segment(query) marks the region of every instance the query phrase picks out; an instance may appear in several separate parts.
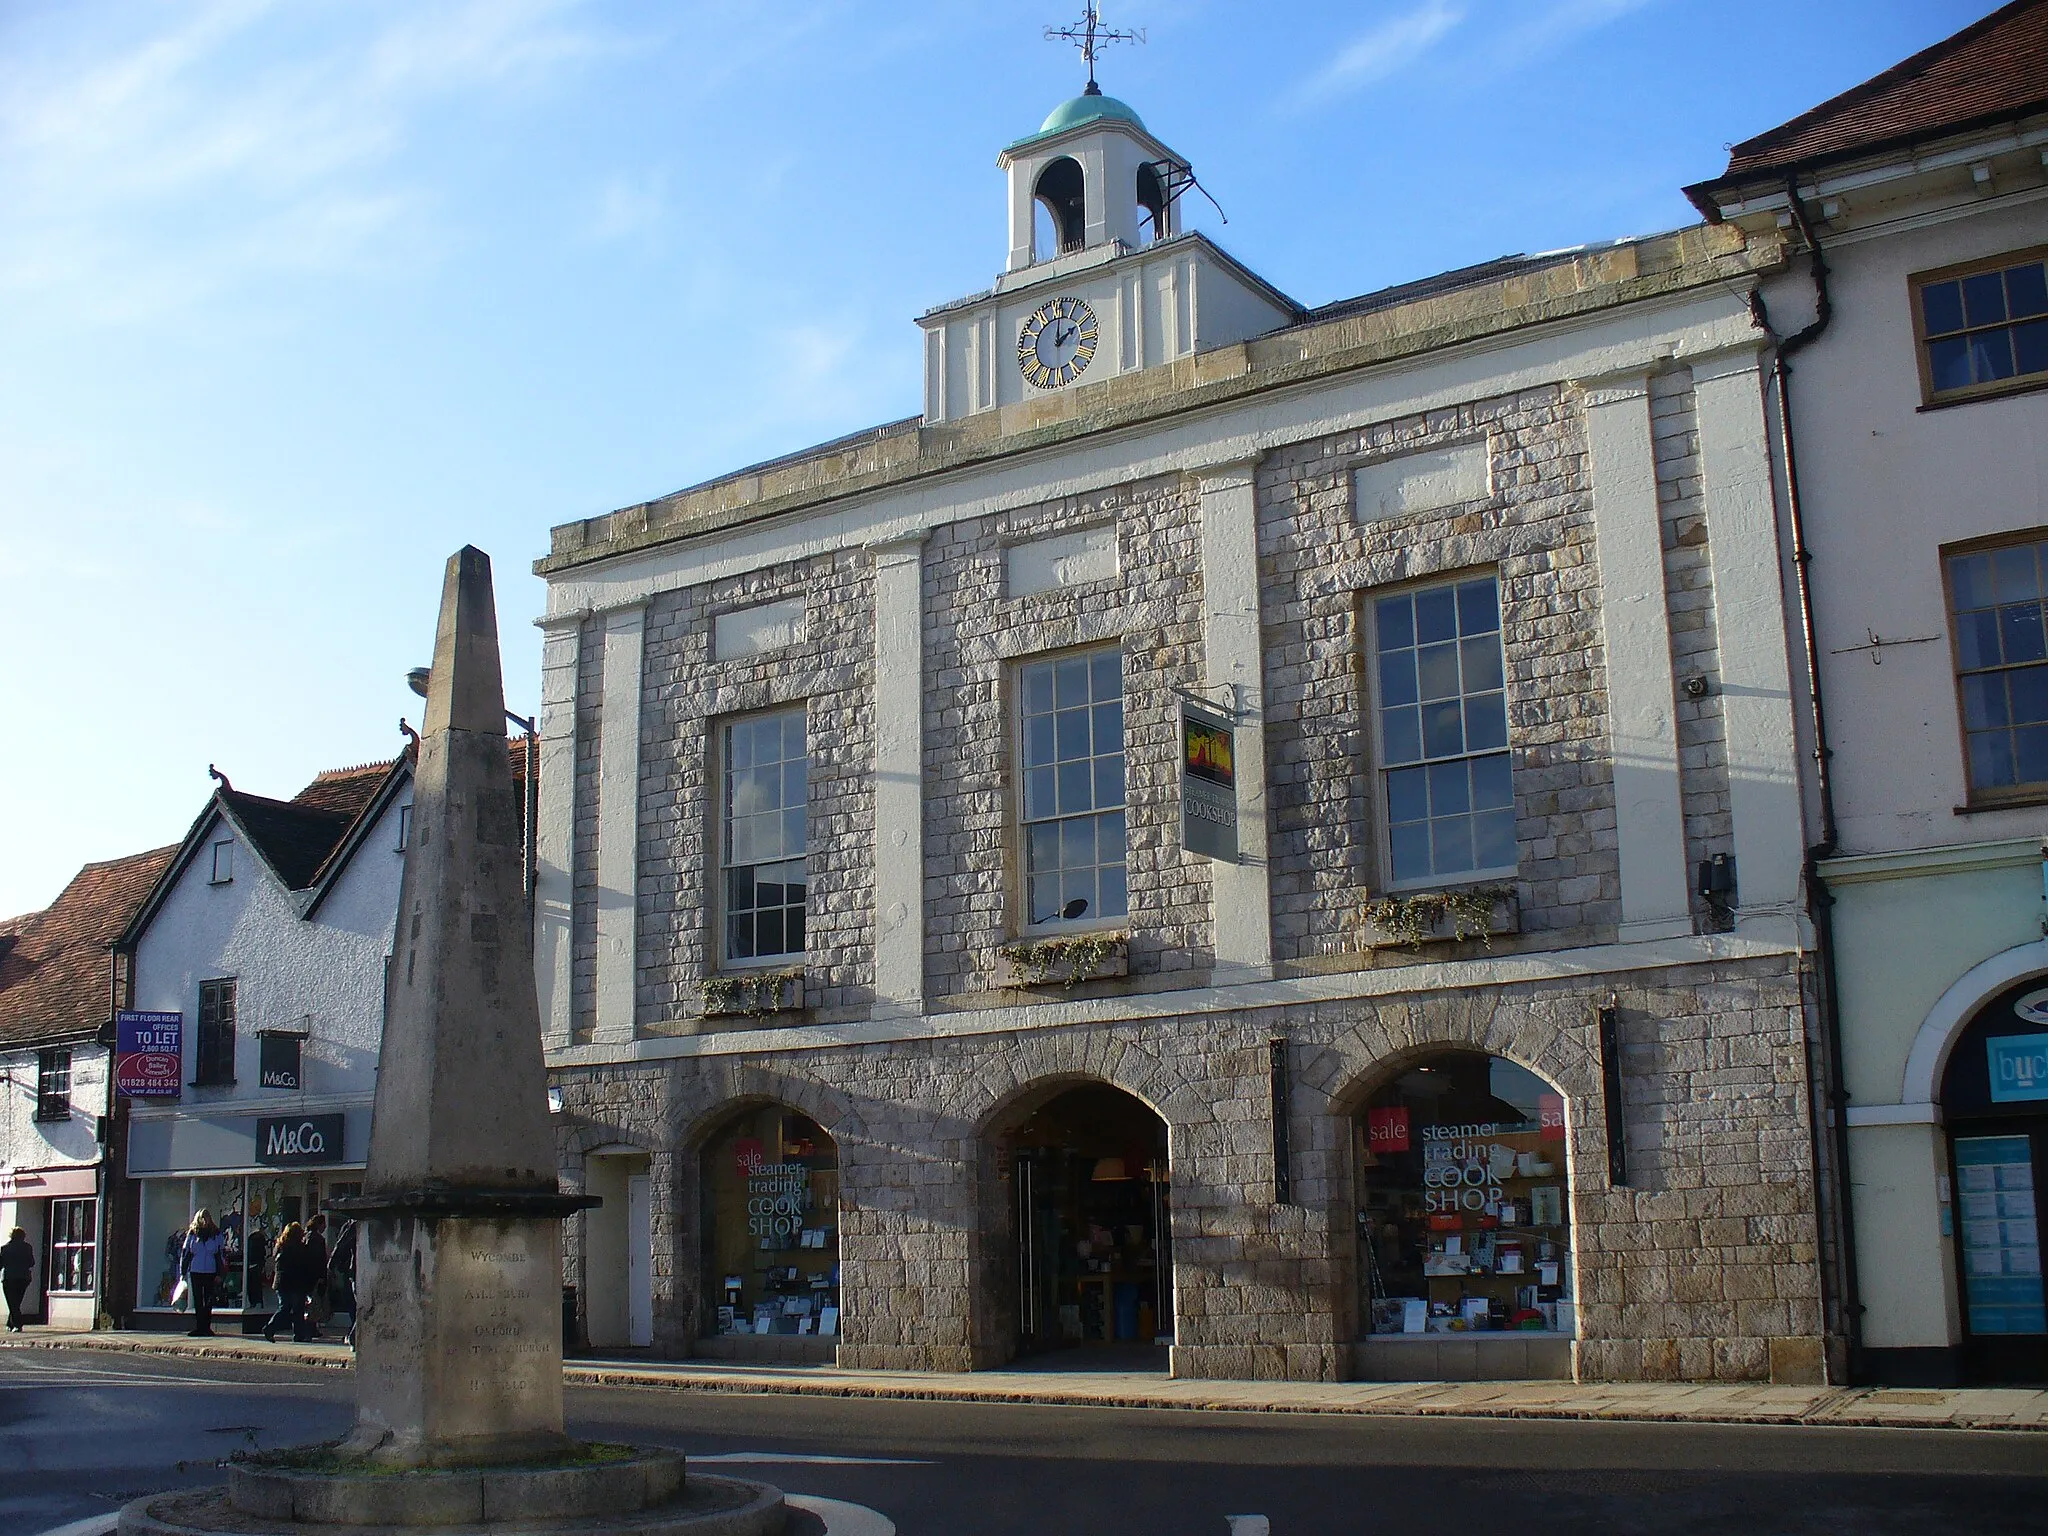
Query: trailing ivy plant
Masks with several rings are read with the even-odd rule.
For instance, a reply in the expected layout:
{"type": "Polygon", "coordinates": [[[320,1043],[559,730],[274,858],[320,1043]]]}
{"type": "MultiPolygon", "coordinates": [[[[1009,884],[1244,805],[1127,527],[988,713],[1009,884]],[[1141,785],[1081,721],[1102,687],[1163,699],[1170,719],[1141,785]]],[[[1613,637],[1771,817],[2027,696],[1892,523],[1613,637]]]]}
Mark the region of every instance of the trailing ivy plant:
{"type": "Polygon", "coordinates": [[[1511,886],[1481,886],[1406,895],[1388,895],[1367,903],[1353,921],[1362,932],[1368,925],[1386,937],[1382,942],[1413,946],[1441,937],[1463,941],[1477,938],[1490,949],[1493,913],[1498,905],[1514,896],[1511,886]]]}
{"type": "Polygon", "coordinates": [[[783,997],[786,989],[793,984],[800,987],[804,974],[802,968],[783,968],[774,970],[745,971],[713,975],[706,978],[703,985],[703,1012],[706,1016],[739,1014],[751,1017],[764,1017],[784,1010],[783,997]]]}
{"type": "Polygon", "coordinates": [[[1005,944],[1000,952],[1025,987],[1047,985],[1064,967],[1066,975],[1060,984],[1069,987],[1094,978],[1113,956],[1128,954],[1129,934],[1122,931],[1098,931],[1005,944]]]}

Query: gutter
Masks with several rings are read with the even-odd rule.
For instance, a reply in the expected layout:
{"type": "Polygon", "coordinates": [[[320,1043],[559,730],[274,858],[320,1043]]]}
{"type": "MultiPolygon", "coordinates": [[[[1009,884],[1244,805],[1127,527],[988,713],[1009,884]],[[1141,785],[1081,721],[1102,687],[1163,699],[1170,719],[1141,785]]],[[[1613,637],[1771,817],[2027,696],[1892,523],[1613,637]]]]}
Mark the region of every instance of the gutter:
{"type": "MultiPolygon", "coordinates": [[[[1838,835],[1811,565],[1813,557],[1806,538],[1793,419],[1791,358],[1818,339],[1833,321],[1827,259],[1798,192],[1797,172],[1786,175],[1785,190],[1792,217],[1808,249],[1816,308],[1812,322],[1777,343],[1773,368],[1777,392],[1779,441],[1786,474],[1788,518],[1814,737],[1814,772],[1820,819],[1819,839],[1806,850],[1803,871],[1809,917],[1814,929],[1822,1036],[1826,1054],[1825,1097],[1828,1124],[1813,1126],[1816,1169],[1820,1167],[1823,1135],[1827,1138],[1839,1193],[1835,1199],[1842,1313],[1852,1382],[1862,1374],[1862,1313],[1849,1170],[1847,1126],[1848,1095],[1844,1075],[1836,941],[1832,923],[1834,899],[1818,866],[1836,851],[1838,835]]],[[[1767,335],[1773,335],[1760,287],[1751,294],[1752,312],[1767,335]]],[[[1808,1048],[1809,1082],[1815,1077],[1808,1048]]]]}

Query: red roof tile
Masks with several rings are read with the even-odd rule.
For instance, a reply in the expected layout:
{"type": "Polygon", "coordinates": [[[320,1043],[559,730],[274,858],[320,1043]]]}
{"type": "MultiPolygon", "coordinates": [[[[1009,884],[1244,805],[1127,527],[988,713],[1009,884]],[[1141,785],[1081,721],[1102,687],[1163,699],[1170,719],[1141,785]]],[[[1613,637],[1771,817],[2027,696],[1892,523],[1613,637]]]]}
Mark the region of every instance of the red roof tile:
{"type": "Polygon", "coordinates": [[[2016,0],[1969,27],[1781,125],[1734,146],[1722,182],[1900,142],[1933,137],[2003,116],[2048,107],[2048,0],[2016,0]]]}
{"type": "Polygon", "coordinates": [[[20,1045],[87,1033],[103,1026],[110,1017],[110,960],[108,951],[179,850],[169,847],[129,857],[85,865],[48,909],[11,920],[15,941],[0,954],[0,1044],[20,1045]]]}
{"type": "Polygon", "coordinates": [[[369,802],[397,761],[393,759],[320,772],[314,780],[291,798],[294,805],[343,815],[353,820],[369,802]]]}

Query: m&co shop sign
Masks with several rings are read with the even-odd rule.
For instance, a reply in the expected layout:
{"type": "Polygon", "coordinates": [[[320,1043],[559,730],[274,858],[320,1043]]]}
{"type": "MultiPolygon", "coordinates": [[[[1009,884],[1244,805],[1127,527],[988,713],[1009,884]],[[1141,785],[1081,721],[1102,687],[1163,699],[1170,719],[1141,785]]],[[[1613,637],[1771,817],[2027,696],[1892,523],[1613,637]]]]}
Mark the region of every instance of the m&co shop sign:
{"type": "Polygon", "coordinates": [[[123,1010],[116,1014],[116,1054],[115,1075],[117,1092],[126,1097],[179,1097],[181,1090],[182,1062],[182,1012],[143,1012],[123,1010]]]}

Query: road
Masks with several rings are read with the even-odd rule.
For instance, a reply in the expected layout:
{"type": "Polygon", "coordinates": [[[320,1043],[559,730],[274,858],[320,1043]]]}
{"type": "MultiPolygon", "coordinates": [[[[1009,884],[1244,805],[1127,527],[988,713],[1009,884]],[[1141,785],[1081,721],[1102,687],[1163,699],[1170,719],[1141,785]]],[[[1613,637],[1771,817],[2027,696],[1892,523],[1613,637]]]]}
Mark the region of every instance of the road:
{"type": "MultiPolygon", "coordinates": [[[[1603,1533],[1969,1533],[2048,1532],[2048,1436],[2018,1433],[1425,1419],[1076,1408],[718,1394],[627,1388],[571,1388],[570,1428],[582,1436],[680,1446],[705,1467],[867,1507],[888,1516],[902,1536],[1258,1536],[1261,1516],[1273,1536],[1430,1532],[1514,1536],[1603,1533]]],[[[219,1480],[215,1462],[238,1448],[279,1446],[335,1436],[351,1422],[351,1375],[310,1368],[29,1349],[0,1351],[0,1531],[30,1536],[161,1489],[219,1480]]]]}

